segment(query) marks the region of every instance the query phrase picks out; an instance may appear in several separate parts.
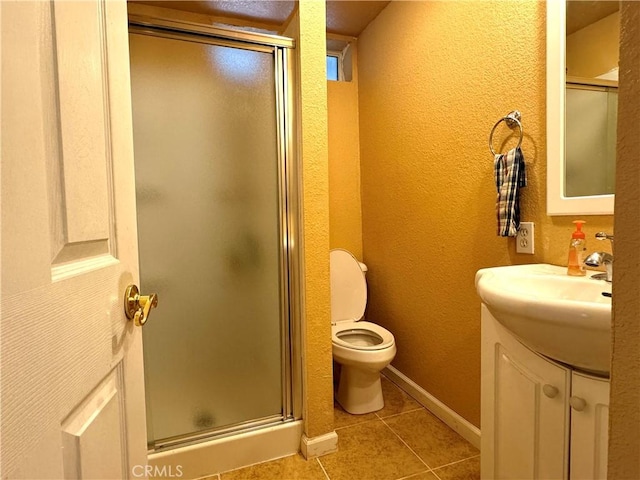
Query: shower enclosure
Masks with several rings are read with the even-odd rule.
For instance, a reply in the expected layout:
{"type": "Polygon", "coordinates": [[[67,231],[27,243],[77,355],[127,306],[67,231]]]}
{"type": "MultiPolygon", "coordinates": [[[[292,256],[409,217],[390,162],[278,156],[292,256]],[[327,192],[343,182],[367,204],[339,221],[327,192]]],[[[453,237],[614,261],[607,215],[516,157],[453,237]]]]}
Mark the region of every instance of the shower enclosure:
{"type": "Polygon", "coordinates": [[[296,375],[297,367],[292,363],[297,311],[295,232],[297,228],[295,165],[293,154],[292,85],[292,41],[281,37],[220,29],[170,21],[130,17],[130,44],[141,289],[159,294],[159,306],[143,329],[148,436],[150,448],[157,450],[290,421],[299,416],[296,375]]]}

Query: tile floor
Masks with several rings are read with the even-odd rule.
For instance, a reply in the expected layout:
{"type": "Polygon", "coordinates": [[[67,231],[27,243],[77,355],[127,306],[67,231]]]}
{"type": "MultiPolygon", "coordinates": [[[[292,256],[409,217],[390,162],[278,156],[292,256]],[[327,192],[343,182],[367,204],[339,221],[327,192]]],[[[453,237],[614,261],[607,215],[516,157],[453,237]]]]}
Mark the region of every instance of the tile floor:
{"type": "Polygon", "coordinates": [[[389,380],[383,377],[383,392],[386,406],[378,412],[357,416],[348,414],[336,404],[334,410],[335,428],[339,438],[339,448],[338,452],[307,461],[296,455],[208,477],[206,480],[396,480],[404,479],[421,480],[471,480],[480,479],[480,462],[479,451],[429,412],[389,380]]]}

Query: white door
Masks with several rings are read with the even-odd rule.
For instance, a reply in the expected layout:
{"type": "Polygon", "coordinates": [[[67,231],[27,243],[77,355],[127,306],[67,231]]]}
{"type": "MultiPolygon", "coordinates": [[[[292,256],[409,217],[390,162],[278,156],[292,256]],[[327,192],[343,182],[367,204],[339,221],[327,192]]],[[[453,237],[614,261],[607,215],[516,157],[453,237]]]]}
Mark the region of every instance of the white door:
{"type": "Polygon", "coordinates": [[[2,54],[1,288],[2,292],[1,355],[1,478],[98,478],[121,479],[143,475],[146,458],[146,441],[141,333],[123,314],[123,294],[127,285],[138,282],[134,180],[126,7],[124,1],[85,0],[80,2],[0,1],[2,54]]]}

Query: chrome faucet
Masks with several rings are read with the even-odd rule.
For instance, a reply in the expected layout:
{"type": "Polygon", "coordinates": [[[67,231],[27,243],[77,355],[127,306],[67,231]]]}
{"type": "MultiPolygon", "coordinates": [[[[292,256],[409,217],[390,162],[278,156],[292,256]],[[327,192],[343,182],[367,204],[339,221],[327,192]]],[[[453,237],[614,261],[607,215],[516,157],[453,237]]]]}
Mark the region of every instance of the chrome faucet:
{"type": "Polygon", "coordinates": [[[584,263],[589,266],[596,267],[604,265],[606,269],[606,273],[593,275],[591,278],[594,279],[603,279],[608,282],[612,282],[613,263],[614,257],[610,254],[606,252],[594,252],[585,259],[584,263]]]}
{"type": "MultiPolygon", "coordinates": [[[[584,261],[585,265],[595,267],[604,265],[606,269],[606,273],[598,274],[592,276],[591,279],[603,279],[608,282],[612,282],[613,262],[613,255],[606,252],[595,252],[588,256],[584,261]]],[[[594,235],[597,240],[610,240],[612,252],[613,252],[613,247],[614,235],[607,234],[606,232],[599,232],[594,235]]]]}

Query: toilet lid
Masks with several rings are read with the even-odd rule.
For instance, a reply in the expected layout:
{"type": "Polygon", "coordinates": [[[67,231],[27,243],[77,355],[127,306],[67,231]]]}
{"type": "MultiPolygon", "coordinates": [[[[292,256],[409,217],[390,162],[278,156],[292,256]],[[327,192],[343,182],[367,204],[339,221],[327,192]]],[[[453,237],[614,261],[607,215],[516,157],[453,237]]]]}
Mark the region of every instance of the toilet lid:
{"type": "Polygon", "coordinates": [[[357,259],[348,251],[341,249],[335,249],[330,251],[331,306],[331,319],[332,323],[348,320],[360,320],[364,315],[367,299],[367,293],[365,277],[357,259]]]}

